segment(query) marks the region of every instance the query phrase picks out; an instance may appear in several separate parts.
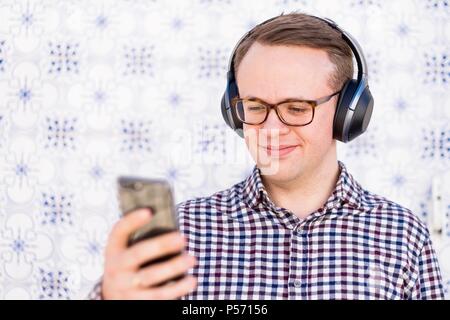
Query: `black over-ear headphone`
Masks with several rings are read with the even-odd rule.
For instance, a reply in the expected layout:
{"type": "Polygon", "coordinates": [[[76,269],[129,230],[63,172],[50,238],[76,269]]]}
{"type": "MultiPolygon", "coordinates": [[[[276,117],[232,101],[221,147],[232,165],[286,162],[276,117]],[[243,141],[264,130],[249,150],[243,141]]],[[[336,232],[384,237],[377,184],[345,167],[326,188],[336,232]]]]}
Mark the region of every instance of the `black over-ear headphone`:
{"type": "MultiPolygon", "coordinates": [[[[363,133],[367,129],[372,113],[374,100],[368,86],[368,80],[367,65],[361,48],[357,41],[349,34],[345,31],[338,27],[336,23],[329,19],[312,16],[324,22],[341,33],[343,38],[351,49],[355,57],[357,63],[358,71],[357,79],[352,79],[347,81],[340,92],[333,123],[333,138],[345,143],[352,140],[363,133]]],[[[227,85],[221,103],[221,109],[222,115],[225,121],[240,137],[244,137],[243,128],[243,123],[238,118],[231,102],[234,98],[240,96],[236,82],[234,71],[234,62],[236,51],[240,45],[252,32],[254,28],[242,37],[233,50],[229,63],[227,75],[227,85]]],[[[261,23],[260,25],[265,24],[277,18],[277,16],[261,23]]]]}

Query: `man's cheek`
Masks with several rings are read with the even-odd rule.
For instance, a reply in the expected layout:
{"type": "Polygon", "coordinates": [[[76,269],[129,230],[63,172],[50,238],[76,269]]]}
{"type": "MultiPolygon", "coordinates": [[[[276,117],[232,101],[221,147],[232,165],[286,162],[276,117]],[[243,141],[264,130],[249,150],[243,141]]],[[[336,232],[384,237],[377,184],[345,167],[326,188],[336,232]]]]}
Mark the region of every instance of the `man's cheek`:
{"type": "Polygon", "coordinates": [[[269,160],[267,156],[264,152],[263,148],[259,147],[260,145],[264,145],[261,140],[264,139],[261,134],[259,130],[253,127],[244,129],[244,136],[247,147],[252,157],[257,163],[261,165],[265,165],[269,164],[269,160]]]}
{"type": "MultiPolygon", "coordinates": [[[[268,153],[260,146],[264,146],[268,145],[268,139],[267,133],[261,131],[266,129],[248,128],[250,129],[244,129],[244,136],[247,147],[252,157],[262,171],[266,175],[271,175],[276,174],[279,170],[279,159],[274,158],[268,155],[268,153]]],[[[271,132],[272,136],[270,141],[274,146],[279,144],[278,136],[275,132],[271,132]]]]}

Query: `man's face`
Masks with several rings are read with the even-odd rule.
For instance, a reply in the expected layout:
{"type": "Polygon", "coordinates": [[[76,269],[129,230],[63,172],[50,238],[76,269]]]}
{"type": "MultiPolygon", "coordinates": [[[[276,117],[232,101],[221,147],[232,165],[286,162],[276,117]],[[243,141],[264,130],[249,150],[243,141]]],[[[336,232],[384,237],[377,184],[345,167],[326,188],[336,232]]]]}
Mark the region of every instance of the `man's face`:
{"type": "MultiPolygon", "coordinates": [[[[254,43],[242,60],[238,68],[236,76],[240,98],[256,97],[270,104],[275,104],[287,99],[307,99],[314,100],[335,93],[329,86],[329,77],[334,71],[334,67],[324,50],[295,46],[271,46],[254,43]]],[[[313,121],[308,125],[300,127],[289,126],[281,122],[272,108],[266,121],[259,125],[243,125],[247,145],[253,158],[264,175],[269,175],[271,180],[283,182],[288,182],[314,171],[326,157],[332,157],[336,149],[335,141],[332,137],[333,120],[337,95],[327,102],[316,107],[313,121]],[[267,146],[278,148],[282,146],[295,146],[284,150],[267,150],[267,146]]]]}

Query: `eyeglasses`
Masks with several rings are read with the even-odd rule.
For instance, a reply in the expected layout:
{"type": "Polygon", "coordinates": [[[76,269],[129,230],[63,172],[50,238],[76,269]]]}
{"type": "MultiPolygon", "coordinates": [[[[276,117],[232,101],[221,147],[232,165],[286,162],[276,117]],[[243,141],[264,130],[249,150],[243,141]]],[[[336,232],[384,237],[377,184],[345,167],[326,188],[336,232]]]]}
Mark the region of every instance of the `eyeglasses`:
{"type": "Polygon", "coordinates": [[[330,95],[314,100],[294,100],[290,99],[274,105],[267,103],[257,98],[244,99],[236,98],[232,102],[239,120],[246,124],[253,125],[258,125],[265,122],[271,109],[275,109],[277,115],[281,122],[290,126],[304,126],[310,124],[313,120],[316,107],[330,100],[334,96],[341,92],[339,91],[330,95]]]}

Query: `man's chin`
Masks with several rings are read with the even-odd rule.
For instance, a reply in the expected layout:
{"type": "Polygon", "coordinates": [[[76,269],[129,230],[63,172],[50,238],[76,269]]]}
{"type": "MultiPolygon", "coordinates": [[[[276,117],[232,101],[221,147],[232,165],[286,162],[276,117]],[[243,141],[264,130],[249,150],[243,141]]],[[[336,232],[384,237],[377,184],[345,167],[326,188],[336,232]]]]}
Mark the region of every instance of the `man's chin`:
{"type": "Polygon", "coordinates": [[[294,174],[294,167],[298,167],[298,162],[295,166],[291,163],[275,158],[268,162],[258,162],[257,165],[261,172],[261,174],[271,179],[278,180],[289,180],[294,174]]]}

